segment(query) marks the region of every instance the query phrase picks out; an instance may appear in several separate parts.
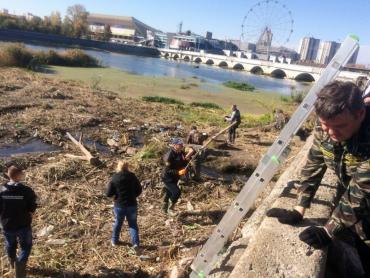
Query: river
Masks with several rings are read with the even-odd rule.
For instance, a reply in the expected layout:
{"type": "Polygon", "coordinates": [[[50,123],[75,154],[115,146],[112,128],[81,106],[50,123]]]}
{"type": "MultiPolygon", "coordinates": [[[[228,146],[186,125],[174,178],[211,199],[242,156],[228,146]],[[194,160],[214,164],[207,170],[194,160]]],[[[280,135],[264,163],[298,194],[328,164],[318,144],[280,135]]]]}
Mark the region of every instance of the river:
{"type": "MultiPolygon", "coordinates": [[[[243,71],[238,71],[229,69],[225,69],[215,66],[191,63],[182,61],[170,60],[159,58],[146,57],[101,51],[91,50],[85,50],[85,52],[101,61],[102,65],[119,69],[123,71],[146,76],[164,76],[178,78],[190,78],[196,76],[204,82],[208,83],[219,84],[231,80],[241,82],[248,82],[258,89],[288,95],[290,94],[292,89],[299,91],[307,91],[310,87],[310,83],[304,83],[286,79],[278,79],[266,76],[256,75],[243,71]]],[[[57,51],[62,51],[66,48],[61,48],[26,44],[26,46],[35,50],[44,50],[53,49],[57,51]]],[[[213,91],[212,86],[202,86],[203,89],[213,91]]]]}

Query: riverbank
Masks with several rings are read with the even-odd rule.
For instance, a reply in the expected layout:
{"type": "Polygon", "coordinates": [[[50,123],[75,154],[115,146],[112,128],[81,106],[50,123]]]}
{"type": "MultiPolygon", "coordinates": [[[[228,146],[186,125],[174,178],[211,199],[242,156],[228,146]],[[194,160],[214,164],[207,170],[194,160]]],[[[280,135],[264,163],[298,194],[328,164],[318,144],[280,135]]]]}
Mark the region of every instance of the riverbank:
{"type": "Polygon", "coordinates": [[[155,57],[159,56],[159,52],[156,48],[142,47],[137,46],[133,45],[129,45],[107,42],[76,38],[66,37],[61,35],[47,34],[42,33],[8,29],[0,29],[0,41],[9,42],[14,42],[31,43],[45,45],[51,45],[59,47],[63,46],[68,47],[75,47],[89,49],[95,49],[114,52],[120,53],[124,53],[133,55],[150,56],[155,57]]]}
{"type": "Polygon", "coordinates": [[[197,102],[212,102],[228,110],[232,104],[237,104],[243,114],[249,114],[260,115],[272,112],[273,109],[278,108],[285,110],[289,109],[288,105],[282,101],[279,94],[258,90],[251,92],[244,92],[223,86],[222,84],[212,84],[203,82],[196,77],[182,79],[169,77],[153,77],[137,75],[125,72],[112,68],[72,68],[53,66],[48,68],[48,74],[45,75],[51,78],[55,78],[65,80],[76,80],[81,81],[93,88],[109,90],[126,97],[142,98],[144,96],[158,96],[174,98],[186,103],[197,102]]]}
{"type": "MultiPolygon", "coordinates": [[[[0,105],[0,150],[21,147],[33,140],[52,146],[51,153],[41,148],[39,153],[28,154],[19,152],[12,156],[0,157],[0,172],[4,172],[9,164],[15,163],[25,168],[27,174],[25,182],[37,192],[39,206],[34,216],[33,226],[35,242],[29,262],[29,277],[135,277],[142,278],[167,276],[177,261],[193,257],[208,237],[242,187],[245,180],[255,168],[261,156],[273,142],[278,132],[272,126],[252,129],[239,128],[235,147],[225,145],[226,136],[222,136],[208,148],[202,175],[203,182],[198,183],[188,182],[183,184],[182,197],[177,206],[177,216],[170,216],[162,213],[163,187],[161,183],[161,172],[163,168],[162,154],[167,151],[171,137],[185,138],[193,123],[184,118],[183,112],[189,111],[203,117],[220,115],[212,109],[194,108],[184,105],[153,103],[98,88],[80,80],[67,81],[56,74],[42,74],[14,68],[0,68],[0,94],[2,98],[0,105]],[[143,185],[143,192],[139,199],[138,221],[141,239],[141,254],[137,255],[132,252],[126,227],[122,232],[123,246],[112,247],[109,240],[113,222],[112,201],[104,197],[107,182],[113,173],[118,159],[127,159],[143,185]],[[87,161],[80,160],[82,152],[67,138],[67,132],[80,139],[94,156],[98,156],[102,163],[98,168],[87,161]]],[[[220,131],[221,127],[212,125],[204,119],[197,127],[211,136],[220,131]]],[[[4,255],[0,260],[0,277],[9,277],[4,255]]],[[[292,145],[292,155],[300,148],[301,142],[296,137],[292,145]]],[[[71,74],[77,74],[74,68],[63,68],[71,74]]],[[[134,84],[145,81],[131,76],[134,84]]],[[[118,74],[124,82],[130,77],[118,74]]],[[[0,175],[0,183],[5,182],[4,176],[0,175]]],[[[233,238],[241,236],[239,230],[233,238]]],[[[56,72],[58,68],[49,68],[56,72]]],[[[268,189],[262,197],[269,193],[268,189]]],[[[4,247],[0,240],[0,248],[4,247]]],[[[106,69],[110,74],[112,69],[106,69]]]]}

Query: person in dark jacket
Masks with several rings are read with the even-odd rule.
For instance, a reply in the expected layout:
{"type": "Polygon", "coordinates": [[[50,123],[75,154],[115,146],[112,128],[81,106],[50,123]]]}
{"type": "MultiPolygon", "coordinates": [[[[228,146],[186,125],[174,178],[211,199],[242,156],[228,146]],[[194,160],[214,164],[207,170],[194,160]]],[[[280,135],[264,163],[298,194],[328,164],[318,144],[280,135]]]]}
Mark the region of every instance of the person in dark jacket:
{"type": "Polygon", "coordinates": [[[121,228],[126,217],[127,219],[132,243],[134,250],[138,248],[140,243],[139,238],[139,231],[137,223],[137,202],[136,198],[141,194],[142,190],[141,184],[135,174],[129,171],[129,164],[125,161],[119,161],[117,167],[117,173],[112,178],[108,185],[107,197],[114,197],[114,207],[113,209],[115,217],[115,222],[113,226],[112,239],[112,246],[116,246],[120,243],[119,239],[121,228]]]}
{"type": "Polygon", "coordinates": [[[172,142],[172,146],[170,150],[166,153],[164,157],[165,167],[162,174],[162,180],[165,186],[165,194],[163,210],[166,214],[170,208],[171,212],[180,197],[181,191],[178,186],[178,182],[181,176],[183,176],[187,173],[185,169],[190,158],[194,151],[191,149],[189,153],[185,155],[183,142],[181,139],[175,138],[172,142]],[[171,205],[169,205],[169,201],[171,201],[171,205]]]}
{"type": "Polygon", "coordinates": [[[5,247],[11,269],[15,268],[16,277],[26,277],[26,266],[32,247],[32,231],[31,227],[32,219],[32,213],[34,213],[36,209],[36,195],[32,189],[21,182],[24,177],[23,171],[19,168],[15,166],[10,166],[7,173],[10,181],[0,187],[0,217],[5,243],[5,247]],[[17,246],[18,242],[20,246],[20,252],[17,258],[17,246]]]}

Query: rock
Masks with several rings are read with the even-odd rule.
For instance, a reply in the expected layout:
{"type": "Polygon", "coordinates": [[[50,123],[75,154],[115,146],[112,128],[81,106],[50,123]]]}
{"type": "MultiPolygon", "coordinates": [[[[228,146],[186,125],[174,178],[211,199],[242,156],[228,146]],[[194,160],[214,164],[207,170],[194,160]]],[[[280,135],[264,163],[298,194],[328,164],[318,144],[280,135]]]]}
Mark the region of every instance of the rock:
{"type": "Polygon", "coordinates": [[[166,227],[167,226],[170,226],[171,224],[174,220],[172,219],[167,219],[165,222],[166,227]]]}
{"type": "Polygon", "coordinates": [[[123,122],[126,123],[131,123],[132,122],[131,119],[124,119],[123,122]]]}
{"type": "Polygon", "coordinates": [[[140,255],[139,258],[141,261],[147,261],[151,259],[151,257],[147,255],[140,255]]]}
{"type": "Polygon", "coordinates": [[[187,203],[187,210],[190,211],[194,211],[194,207],[189,200],[187,203]]]}
{"type": "Polygon", "coordinates": [[[107,139],[107,144],[111,147],[118,147],[119,146],[118,142],[113,139],[107,139]]]}
{"type": "Polygon", "coordinates": [[[170,278],[183,278],[188,277],[188,271],[193,258],[184,258],[178,262],[178,264],[173,267],[170,273],[170,278]]]}
{"type": "Polygon", "coordinates": [[[50,233],[54,230],[54,226],[53,225],[49,225],[47,226],[42,229],[37,233],[37,237],[42,237],[50,235],[50,233]]]}
{"type": "Polygon", "coordinates": [[[62,245],[66,244],[67,241],[64,239],[50,239],[48,240],[44,243],[51,245],[62,245]]]}
{"type": "Polygon", "coordinates": [[[137,149],[132,147],[128,147],[126,150],[126,154],[128,155],[132,155],[131,156],[136,154],[138,150],[137,149]]]}

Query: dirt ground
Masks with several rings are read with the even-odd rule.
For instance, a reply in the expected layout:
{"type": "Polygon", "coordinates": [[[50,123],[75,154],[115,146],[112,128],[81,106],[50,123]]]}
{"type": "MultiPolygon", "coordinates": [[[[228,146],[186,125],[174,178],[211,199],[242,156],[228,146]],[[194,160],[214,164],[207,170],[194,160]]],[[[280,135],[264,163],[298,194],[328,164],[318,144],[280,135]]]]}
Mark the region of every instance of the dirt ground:
{"type": "MultiPolygon", "coordinates": [[[[163,186],[160,177],[162,167],[161,156],[168,148],[170,137],[185,137],[190,128],[189,124],[181,122],[176,115],[176,106],[150,103],[134,99],[120,97],[114,93],[106,91],[95,91],[77,81],[63,81],[40,77],[40,75],[16,69],[0,69],[0,151],[5,148],[24,145],[31,139],[46,143],[55,147],[54,152],[0,157],[0,171],[4,172],[10,163],[18,163],[27,170],[26,182],[37,192],[39,206],[33,221],[34,246],[29,263],[31,277],[165,277],[176,261],[194,256],[210,234],[257,164],[261,156],[274,141],[278,132],[271,129],[239,129],[235,148],[225,147],[224,137],[213,144],[204,163],[203,182],[184,182],[181,200],[177,208],[178,215],[172,217],[162,213],[163,186]],[[113,202],[104,196],[108,180],[114,172],[115,162],[122,157],[132,161],[132,170],[137,174],[143,185],[143,192],[139,199],[138,221],[142,247],[141,254],[134,254],[131,249],[127,226],[123,226],[122,235],[123,246],[111,247],[110,240],[113,218],[112,210],[113,202]],[[65,135],[69,131],[77,140],[82,133],[82,140],[92,153],[100,158],[102,165],[95,167],[85,161],[68,158],[65,154],[83,155],[80,151],[65,135]]],[[[0,245],[1,250],[0,277],[9,277],[2,239],[0,245]]],[[[213,136],[220,128],[203,125],[202,130],[213,136]]],[[[303,143],[298,139],[293,142],[293,155],[303,143]]],[[[272,184],[257,201],[256,207],[271,188],[272,184]]],[[[238,230],[233,237],[241,236],[238,230]]],[[[5,178],[0,177],[0,182],[5,182],[5,178]]]]}

